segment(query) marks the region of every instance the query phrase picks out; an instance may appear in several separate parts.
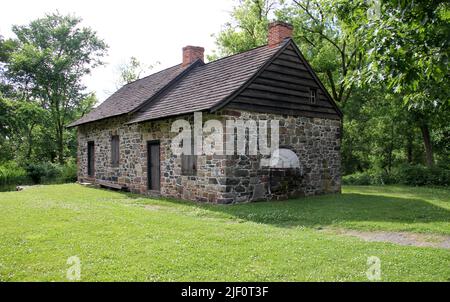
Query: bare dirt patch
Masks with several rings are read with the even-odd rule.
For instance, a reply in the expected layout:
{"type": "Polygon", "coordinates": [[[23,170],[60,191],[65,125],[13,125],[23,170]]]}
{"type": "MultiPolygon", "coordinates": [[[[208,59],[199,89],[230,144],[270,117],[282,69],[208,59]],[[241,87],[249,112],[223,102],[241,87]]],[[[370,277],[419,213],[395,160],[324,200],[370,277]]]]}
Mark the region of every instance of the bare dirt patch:
{"type": "Polygon", "coordinates": [[[442,235],[428,234],[424,234],[405,232],[388,232],[382,231],[370,232],[366,231],[346,230],[338,230],[338,234],[348,235],[360,238],[366,241],[373,242],[386,242],[393,243],[401,245],[423,247],[432,247],[439,248],[450,249],[450,236],[442,235]]]}

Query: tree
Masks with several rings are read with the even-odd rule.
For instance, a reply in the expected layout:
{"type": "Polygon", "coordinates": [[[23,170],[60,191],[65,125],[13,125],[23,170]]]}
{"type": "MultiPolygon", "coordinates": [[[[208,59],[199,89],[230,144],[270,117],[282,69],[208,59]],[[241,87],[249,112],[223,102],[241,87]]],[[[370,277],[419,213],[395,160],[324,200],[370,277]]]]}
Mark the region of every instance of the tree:
{"type": "Polygon", "coordinates": [[[364,59],[361,35],[355,31],[359,24],[356,20],[365,19],[368,5],[363,1],[349,1],[295,0],[291,1],[243,0],[236,6],[231,14],[232,22],[226,23],[224,29],[217,35],[216,42],[218,49],[217,53],[209,58],[212,59],[241,52],[267,43],[267,32],[270,16],[274,15],[280,20],[287,21],[294,25],[294,40],[329,89],[334,100],[342,105],[349,98],[353,90],[354,86],[350,80],[354,73],[361,68],[364,59]]]}
{"type": "Polygon", "coordinates": [[[233,20],[225,24],[223,30],[216,36],[216,43],[218,50],[213,55],[208,57],[211,60],[238,53],[266,44],[267,40],[267,32],[269,21],[269,15],[274,12],[275,8],[277,7],[278,1],[272,0],[239,0],[238,5],[234,7],[231,16],[233,20]]]}
{"type": "Polygon", "coordinates": [[[11,55],[14,51],[14,50],[17,46],[17,41],[12,39],[7,39],[5,40],[0,34],[0,93],[1,93],[5,96],[11,96],[12,93],[13,95],[13,90],[11,86],[7,82],[4,76],[5,72],[5,67],[7,63],[10,59],[11,55]]]}
{"type": "Polygon", "coordinates": [[[0,36],[0,63],[4,63],[8,62],[12,52],[13,52],[15,47],[17,47],[17,41],[16,41],[12,39],[7,39],[5,40],[1,34],[0,36]]]}
{"type": "Polygon", "coordinates": [[[425,161],[430,167],[434,161],[432,153],[436,152],[439,162],[448,165],[450,138],[449,134],[450,128],[448,46],[450,33],[448,4],[444,4],[440,1],[415,1],[409,6],[410,1],[340,0],[282,0],[278,1],[240,1],[231,14],[232,19],[217,36],[218,56],[224,56],[243,51],[266,43],[267,27],[270,18],[286,21],[294,25],[293,39],[312,66],[344,113],[344,133],[342,146],[344,174],[370,170],[386,173],[404,163],[421,164],[425,161]],[[264,11],[260,7],[270,7],[270,12],[264,11]]]}
{"type": "MultiPolygon", "coordinates": [[[[69,118],[70,121],[76,120],[82,117],[91,111],[94,106],[98,103],[98,99],[94,93],[89,93],[85,98],[81,100],[79,105],[75,110],[71,111],[71,114],[69,118]]],[[[77,154],[77,135],[76,131],[68,131],[66,140],[66,144],[68,151],[69,157],[76,158],[77,154]]]]}
{"type": "Polygon", "coordinates": [[[351,79],[361,68],[364,63],[363,35],[356,30],[358,25],[366,19],[366,13],[368,6],[365,1],[317,0],[293,0],[284,2],[284,7],[276,13],[279,19],[284,19],[293,24],[295,29],[294,38],[297,44],[323,81],[328,87],[334,100],[343,106],[350,97],[355,86],[351,79]]]}
{"type": "Polygon", "coordinates": [[[450,25],[450,4],[446,1],[407,1],[391,0],[384,1],[380,8],[380,14],[375,15],[368,23],[361,26],[370,42],[369,58],[371,62],[363,79],[369,83],[384,81],[393,92],[403,95],[405,104],[415,117],[415,124],[421,129],[426,155],[426,163],[431,167],[434,163],[434,157],[431,125],[435,119],[444,120],[450,124],[450,68],[448,63],[450,51],[449,47],[450,25]]]}
{"type": "Polygon", "coordinates": [[[129,61],[125,63],[118,66],[119,78],[116,83],[116,88],[118,89],[124,85],[130,83],[139,79],[144,74],[152,70],[155,66],[160,64],[159,61],[154,64],[150,65],[146,65],[139,61],[136,57],[132,56],[129,61]]]}
{"type": "Polygon", "coordinates": [[[103,63],[101,59],[106,53],[107,45],[99,38],[93,30],[87,27],[80,27],[81,19],[70,15],[65,16],[55,13],[36,20],[25,26],[13,26],[13,31],[17,37],[18,47],[11,55],[6,65],[6,76],[16,89],[24,92],[23,98],[29,101],[40,103],[41,107],[49,111],[51,118],[54,138],[57,144],[56,151],[60,163],[64,163],[64,143],[66,131],[65,127],[69,121],[72,111],[77,110],[85,96],[85,87],[82,83],[83,77],[90,73],[91,69],[103,63]]]}
{"type": "Polygon", "coordinates": [[[0,120],[1,124],[0,133],[3,142],[8,142],[9,147],[14,150],[14,155],[18,158],[21,154],[27,162],[31,159],[34,144],[35,128],[43,124],[47,117],[47,112],[36,103],[23,100],[11,100],[0,96],[0,111],[2,114],[0,120]]]}

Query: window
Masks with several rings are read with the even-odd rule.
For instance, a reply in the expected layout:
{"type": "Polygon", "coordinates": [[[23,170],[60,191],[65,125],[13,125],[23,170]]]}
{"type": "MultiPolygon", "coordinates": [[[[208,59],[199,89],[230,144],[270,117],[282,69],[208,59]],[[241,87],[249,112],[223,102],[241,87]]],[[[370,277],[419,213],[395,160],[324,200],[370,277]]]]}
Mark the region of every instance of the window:
{"type": "Polygon", "coordinates": [[[118,166],[119,164],[119,136],[117,135],[113,135],[111,138],[111,162],[112,166],[118,166]]]}
{"type": "Polygon", "coordinates": [[[315,89],[310,89],[310,103],[312,104],[316,104],[317,96],[317,90],[315,89]]]}
{"type": "Polygon", "coordinates": [[[191,143],[191,155],[187,155],[183,154],[181,156],[181,174],[184,175],[191,176],[195,176],[197,173],[197,155],[194,155],[194,146],[192,142],[191,143]]]}

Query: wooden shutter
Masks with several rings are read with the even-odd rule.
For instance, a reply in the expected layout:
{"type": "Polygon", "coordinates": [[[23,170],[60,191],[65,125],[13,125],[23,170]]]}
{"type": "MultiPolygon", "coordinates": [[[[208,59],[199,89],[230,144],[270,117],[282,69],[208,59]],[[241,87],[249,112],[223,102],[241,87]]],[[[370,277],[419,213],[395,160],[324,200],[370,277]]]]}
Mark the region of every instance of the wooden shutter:
{"type": "Polygon", "coordinates": [[[187,155],[183,154],[181,156],[181,161],[182,175],[195,176],[197,173],[197,157],[194,153],[194,147],[192,143],[191,151],[191,155],[187,155]]]}
{"type": "Polygon", "coordinates": [[[111,137],[111,164],[114,166],[118,166],[119,164],[119,156],[120,152],[119,147],[119,136],[117,135],[115,135],[111,137]]]}
{"type": "Polygon", "coordinates": [[[197,156],[195,155],[184,155],[184,153],[181,157],[182,161],[182,175],[184,175],[195,176],[197,173],[197,156]]]}
{"type": "Polygon", "coordinates": [[[89,141],[88,144],[87,148],[88,164],[88,176],[90,177],[94,177],[95,173],[95,145],[93,141],[89,141]]]}

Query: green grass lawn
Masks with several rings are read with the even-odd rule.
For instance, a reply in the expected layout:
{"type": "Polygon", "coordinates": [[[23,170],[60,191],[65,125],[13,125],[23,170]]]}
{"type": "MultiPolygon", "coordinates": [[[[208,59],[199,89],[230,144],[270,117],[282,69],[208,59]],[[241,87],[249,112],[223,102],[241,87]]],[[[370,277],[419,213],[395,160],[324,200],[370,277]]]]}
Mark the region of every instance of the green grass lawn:
{"type": "Polygon", "coordinates": [[[312,197],[281,202],[268,202],[229,206],[205,205],[169,200],[145,198],[141,196],[88,188],[73,184],[36,187],[19,192],[0,192],[0,281],[66,281],[67,259],[76,255],[81,261],[81,281],[109,281],[113,280],[136,281],[367,281],[368,257],[375,256],[381,259],[382,281],[450,281],[450,250],[437,248],[402,246],[390,243],[366,242],[357,238],[333,233],[333,229],[352,229],[370,231],[402,231],[450,235],[450,191],[445,189],[414,188],[393,186],[383,187],[345,187],[342,195],[312,197]]]}

